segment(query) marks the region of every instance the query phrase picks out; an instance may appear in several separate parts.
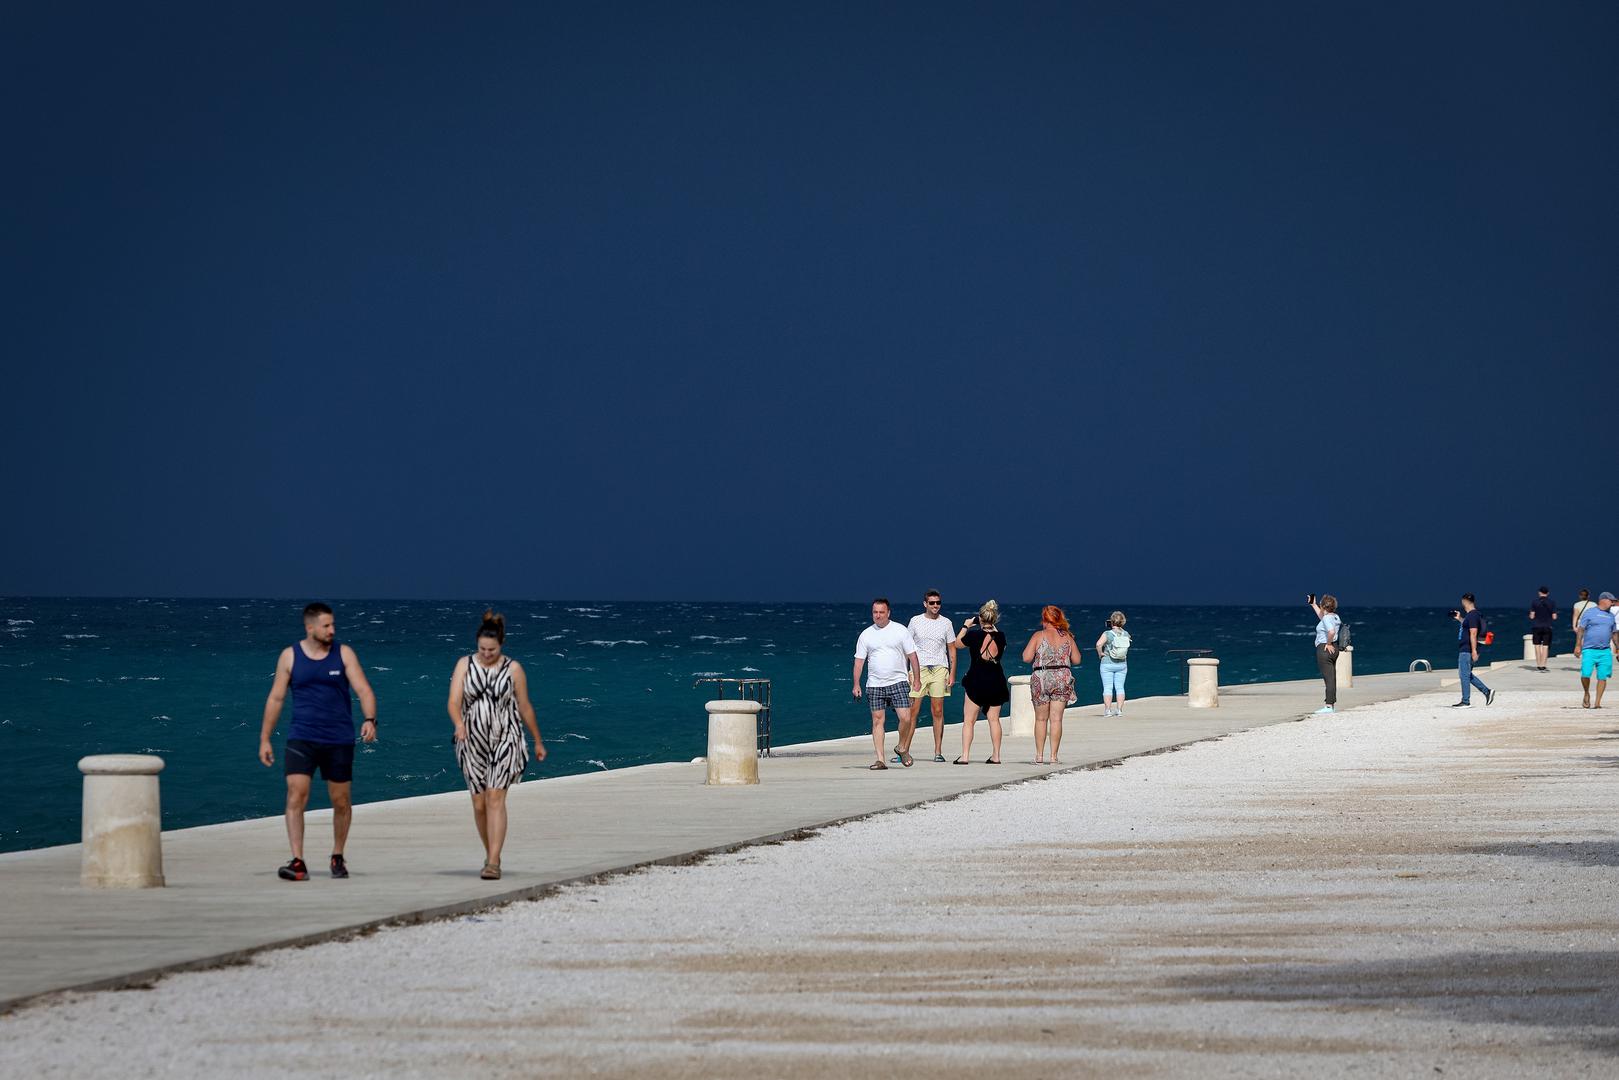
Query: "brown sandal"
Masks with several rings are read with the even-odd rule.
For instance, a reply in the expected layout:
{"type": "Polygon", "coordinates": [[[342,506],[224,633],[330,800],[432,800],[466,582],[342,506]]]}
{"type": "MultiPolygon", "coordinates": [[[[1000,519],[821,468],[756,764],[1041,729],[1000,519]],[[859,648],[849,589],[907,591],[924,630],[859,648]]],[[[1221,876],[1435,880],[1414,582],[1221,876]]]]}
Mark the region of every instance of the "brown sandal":
{"type": "Polygon", "coordinates": [[[480,874],[480,878],[484,880],[499,880],[501,877],[501,869],[499,865],[486,862],[484,865],[480,874]]]}
{"type": "Polygon", "coordinates": [[[878,760],[868,767],[869,770],[874,771],[887,770],[889,766],[880,760],[878,760]]]}

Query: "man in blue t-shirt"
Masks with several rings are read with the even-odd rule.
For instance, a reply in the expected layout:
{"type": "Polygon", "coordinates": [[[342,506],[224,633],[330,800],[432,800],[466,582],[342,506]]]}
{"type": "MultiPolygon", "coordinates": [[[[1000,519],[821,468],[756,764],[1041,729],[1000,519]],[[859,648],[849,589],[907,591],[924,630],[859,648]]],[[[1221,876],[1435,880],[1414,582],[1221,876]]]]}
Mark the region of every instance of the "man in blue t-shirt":
{"type": "Polygon", "coordinates": [[[1587,608],[1581,615],[1576,627],[1575,656],[1581,660],[1581,680],[1584,691],[1583,708],[1600,708],[1607,681],[1612,677],[1614,651],[1619,645],[1619,626],[1612,608],[1615,601],[1614,593],[1604,591],[1600,595],[1596,606],[1587,608]],[[1597,679],[1594,699],[1591,693],[1591,683],[1593,676],[1597,679]]]}
{"type": "Polygon", "coordinates": [[[1475,595],[1467,592],[1461,599],[1462,609],[1451,613],[1459,623],[1458,640],[1459,651],[1458,666],[1462,699],[1451,707],[1471,707],[1470,692],[1472,687],[1476,687],[1483,693],[1487,705],[1493,704],[1496,695],[1472,670],[1479,658],[1478,652],[1484,628],[1484,619],[1477,609],[1475,595]]]}
{"type": "Polygon", "coordinates": [[[1536,670],[1543,672],[1548,671],[1547,663],[1555,622],[1558,616],[1556,606],[1549,596],[1549,588],[1541,585],[1538,595],[1531,605],[1529,616],[1531,621],[1532,641],[1535,650],[1536,670]]]}

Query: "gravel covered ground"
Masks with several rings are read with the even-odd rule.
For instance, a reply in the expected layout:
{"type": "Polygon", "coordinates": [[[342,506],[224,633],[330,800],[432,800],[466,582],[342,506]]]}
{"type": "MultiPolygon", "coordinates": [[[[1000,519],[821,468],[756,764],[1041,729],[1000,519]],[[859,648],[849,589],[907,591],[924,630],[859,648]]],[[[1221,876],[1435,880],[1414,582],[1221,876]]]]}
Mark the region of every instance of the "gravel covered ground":
{"type": "Polygon", "coordinates": [[[474,917],[260,956],[252,965],[167,977],[148,989],[63,996],[0,1018],[0,1073],[7,1076],[596,1075],[660,1077],[959,1076],[1619,1076],[1619,709],[1587,711],[1566,691],[1504,693],[1494,707],[1452,711],[1454,691],[1271,727],[1106,769],[1081,771],[841,826],[801,841],[749,849],[694,866],[637,872],[474,917]]]}

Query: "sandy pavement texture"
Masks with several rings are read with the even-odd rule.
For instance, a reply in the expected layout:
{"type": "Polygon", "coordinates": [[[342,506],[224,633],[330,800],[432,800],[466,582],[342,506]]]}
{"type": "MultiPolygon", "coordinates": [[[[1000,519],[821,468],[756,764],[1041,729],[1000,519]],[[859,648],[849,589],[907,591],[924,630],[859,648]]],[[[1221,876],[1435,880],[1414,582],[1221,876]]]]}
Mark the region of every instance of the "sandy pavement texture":
{"type": "Polygon", "coordinates": [[[439,1076],[806,1077],[1463,1076],[1619,1076],[1619,710],[1584,711],[1567,691],[1504,694],[1495,706],[1452,711],[1453,692],[1368,707],[859,821],[795,842],[756,847],[691,866],[636,872],[476,916],[262,955],[248,965],[166,977],[147,989],[60,996],[0,1018],[0,1074],[8,1076],[439,1076]]]}

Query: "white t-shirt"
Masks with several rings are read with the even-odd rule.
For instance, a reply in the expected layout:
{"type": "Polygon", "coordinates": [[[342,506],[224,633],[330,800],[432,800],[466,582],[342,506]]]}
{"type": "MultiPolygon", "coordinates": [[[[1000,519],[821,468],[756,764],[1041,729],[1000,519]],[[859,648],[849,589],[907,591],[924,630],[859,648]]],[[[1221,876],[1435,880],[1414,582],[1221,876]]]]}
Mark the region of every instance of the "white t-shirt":
{"type": "Polygon", "coordinates": [[[866,660],[867,687],[885,687],[909,680],[908,655],[916,653],[916,644],[907,629],[892,621],[881,629],[874,624],[868,627],[859,635],[854,658],[866,660]]]}
{"type": "Polygon", "coordinates": [[[948,666],[949,660],[948,645],[955,637],[955,631],[950,620],[943,616],[931,619],[924,614],[919,614],[911,618],[908,628],[915,644],[920,664],[925,667],[948,666]]]}

